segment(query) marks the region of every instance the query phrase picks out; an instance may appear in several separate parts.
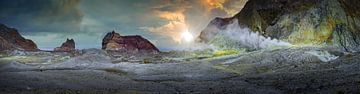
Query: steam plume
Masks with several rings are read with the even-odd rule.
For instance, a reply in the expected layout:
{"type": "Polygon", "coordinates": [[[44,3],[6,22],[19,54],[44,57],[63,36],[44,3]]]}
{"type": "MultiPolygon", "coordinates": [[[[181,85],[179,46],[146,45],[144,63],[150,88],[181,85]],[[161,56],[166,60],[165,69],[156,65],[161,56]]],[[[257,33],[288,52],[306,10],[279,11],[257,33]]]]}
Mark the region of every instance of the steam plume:
{"type": "Polygon", "coordinates": [[[270,37],[265,37],[261,35],[257,32],[253,32],[248,28],[241,28],[238,23],[237,19],[236,19],[232,21],[232,23],[227,26],[226,29],[222,30],[218,35],[221,35],[233,40],[240,42],[240,45],[256,49],[260,49],[265,48],[276,46],[291,46],[291,44],[290,43],[275,39],[271,39],[270,37]]]}

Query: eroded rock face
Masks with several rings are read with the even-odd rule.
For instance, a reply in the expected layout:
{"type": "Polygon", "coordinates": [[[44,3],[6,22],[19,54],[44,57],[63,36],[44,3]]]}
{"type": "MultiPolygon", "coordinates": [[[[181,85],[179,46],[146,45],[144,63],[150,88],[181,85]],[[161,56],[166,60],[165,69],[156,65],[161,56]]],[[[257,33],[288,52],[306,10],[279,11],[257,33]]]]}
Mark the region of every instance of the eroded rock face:
{"type": "Polygon", "coordinates": [[[197,41],[205,42],[209,42],[212,38],[214,38],[219,31],[225,29],[228,24],[232,23],[232,20],[234,19],[230,18],[220,18],[218,17],[214,19],[208,24],[207,28],[204,29],[203,32],[201,32],[200,36],[199,36],[197,41]]]}
{"type": "Polygon", "coordinates": [[[13,50],[14,48],[14,46],[6,40],[1,37],[0,38],[0,51],[5,50],[13,50]]]}
{"type": "Polygon", "coordinates": [[[32,40],[26,39],[19,34],[16,29],[12,28],[10,28],[2,24],[0,24],[0,51],[7,50],[19,50],[34,51],[38,51],[39,49],[38,50],[37,46],[32,40]]]}
{"type": "Polygon", "coordinates": [[[233,21],[228,19],[237,19],[240,27],[249,27],[253,31],[267,37],[278,39],[289,42],[293,44],[315,44],[313,45],[322,44],[335,45],[341,47],[349,51],[360,51],[360,1],[358,0],[249,0],[240,12],[231,18],[216,18],[209,24],[207,28],[202,31],[199,37],[200,40],[206,42],[210,40],[220,31],[224,29],[223,27],[233,21]]]}
{"type": "Polygon", "coordinates": [[[114,31],[109,33],[103,38],[102,47],[102,49],[107,50],[123,50],[135,52],[141,51],[154,52],[159,52],[159,50],[150,42],[146,39],[138,35],[130,36],[122,36],[114,31]]]}
{"type": "Polygon", "coordinates": [[[60,51],[64,52],[75,51],[76,50],[75,47],[75,41],[72,39],[67,39],[66,42],[64,42],[60,47],[56,47],[54,50],[55,51],[60,51]]]}

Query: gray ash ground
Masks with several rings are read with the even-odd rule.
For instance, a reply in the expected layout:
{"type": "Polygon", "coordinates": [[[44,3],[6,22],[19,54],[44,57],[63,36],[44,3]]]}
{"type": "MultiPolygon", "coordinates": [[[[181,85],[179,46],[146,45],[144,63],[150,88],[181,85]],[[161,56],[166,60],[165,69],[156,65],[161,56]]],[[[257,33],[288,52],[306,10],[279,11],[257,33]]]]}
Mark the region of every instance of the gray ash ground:
{"type": "Polygon", "coordinates": [[[186,53],[180,52],[170,52],[154,54],[145,54],[141,53],[137,54],[111,52],[95,49],[82,50],[75,53],[43,52],[17,52],[11,55],[1,55],[0,72],[0,93],[3,94],[11,93],[15,94],[22,93],[104,93],[122,93],[126,94],[131,93],[247,93],[254,94],[309,93],[360,93],[360,54],[343,52],[334,48],[308,47],[298,47],[294,48],[270,49],[218,57],[202,58],[192,58],[186,57],[186,53]]]}

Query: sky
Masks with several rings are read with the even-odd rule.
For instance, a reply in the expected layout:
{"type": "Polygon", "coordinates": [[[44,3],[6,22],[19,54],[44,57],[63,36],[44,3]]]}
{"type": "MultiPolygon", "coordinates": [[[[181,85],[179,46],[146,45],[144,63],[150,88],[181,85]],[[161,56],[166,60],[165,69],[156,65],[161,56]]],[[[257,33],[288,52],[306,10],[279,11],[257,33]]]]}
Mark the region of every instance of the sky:
{"type": "Polygon", "coordinates": [[[216,17],[231,17],[240,11],[245,4],[247,0],[0,0],[0,23],[4,24],[10,27],[16,28],[24,37],[32,40],[37,44],[40,49],[52,49],[58,46],[68,38],[71,38],[75,40],[77,49],[92,48],[101,48],[101,43],[105,34],[114,30],[121,35],[140,35],[147,39],[161,50],[169,50],[174,49],[183,44],[182,41],[181,34],[187,31],[196,37],[207,25],[210,21],[216,17]]]}

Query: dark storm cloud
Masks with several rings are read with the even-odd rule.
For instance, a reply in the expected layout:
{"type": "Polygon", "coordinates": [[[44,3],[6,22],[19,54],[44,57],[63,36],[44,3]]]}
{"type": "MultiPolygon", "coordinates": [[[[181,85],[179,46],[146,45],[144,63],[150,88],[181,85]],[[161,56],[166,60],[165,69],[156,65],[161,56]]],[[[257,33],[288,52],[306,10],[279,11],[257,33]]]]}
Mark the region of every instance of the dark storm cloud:
{"type": "Polygon", "coordinates": [[[79,23],[81,22],[83,14],[81,12],[77,7],[81,0],[0,0],[0,22],[19,29],[21,33],[28,34],[38,34],[35,32],[75,32],[79,30],[79,23]]]}

